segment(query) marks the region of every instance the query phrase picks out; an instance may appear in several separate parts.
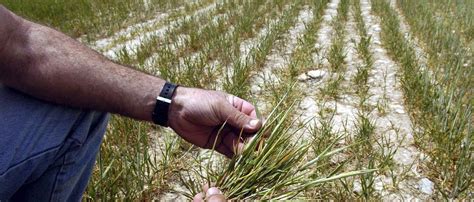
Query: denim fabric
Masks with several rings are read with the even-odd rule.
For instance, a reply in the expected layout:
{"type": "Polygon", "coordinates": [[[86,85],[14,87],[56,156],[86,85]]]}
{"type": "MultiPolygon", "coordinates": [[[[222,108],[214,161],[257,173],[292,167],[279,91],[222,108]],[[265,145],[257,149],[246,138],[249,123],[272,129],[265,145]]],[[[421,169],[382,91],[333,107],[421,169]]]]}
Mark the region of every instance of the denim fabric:
{"type": "Polygon", "coordinates": [[[105,113],[75,109],[57,105],[41,101],[4,86],[0,85],[0,201],[80,201],[89,179],[106,127],[109,115],[105,113]]]}

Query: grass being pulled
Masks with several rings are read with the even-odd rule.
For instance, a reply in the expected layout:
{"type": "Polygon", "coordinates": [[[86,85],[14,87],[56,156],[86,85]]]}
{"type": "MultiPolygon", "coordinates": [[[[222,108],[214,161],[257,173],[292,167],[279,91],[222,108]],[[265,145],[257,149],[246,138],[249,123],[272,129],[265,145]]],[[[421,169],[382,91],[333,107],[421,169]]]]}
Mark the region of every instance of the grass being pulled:
{"type": "Polygon", "coordinates": [[[327,145],[321,151],[314,159],[307,159],[307,155],[310,151],[312,145],[311,141],[303,141],[299,136],[295,136],[296,132],[304,127],[296,128],[292,127],[294,124],[288,120],[292,112],[292,107],[282,111],[279,106],[285,98],[283,98],[277,105],[269,116],[268,120],[263,127],[246,145],[243,151],[227,162],[227,167],[223,169],[208,168],[207,170],[196,171],[197,179],[182,179],[183,184],[185,185],[189,193],[184,193],[187,197],[191,198],[200,191],[201,183],[206,183],[215,182],[216,186],[220,188],[228,199],[235,200],[247,200],[251,199],[266,200],[279,200],[290,199],[303,196],[298,194],[306,190],[312,189],[324,183],[333,181],[352,176],[373,172],[375,170],[363,170],[340,173],[338,167],[333,170],[329,175],[323,176],[318,176],[318,170],[320,160],[327,158],[349,147],[333,148],[338,139],[327,145]]]}

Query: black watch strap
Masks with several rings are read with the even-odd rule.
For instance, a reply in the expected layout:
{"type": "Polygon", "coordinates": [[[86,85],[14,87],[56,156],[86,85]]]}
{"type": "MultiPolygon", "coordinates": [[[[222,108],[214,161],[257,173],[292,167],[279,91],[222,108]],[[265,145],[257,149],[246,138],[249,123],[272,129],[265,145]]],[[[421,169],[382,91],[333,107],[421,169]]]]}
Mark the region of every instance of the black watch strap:
{"type": "Polygon", "coordinates": [[[170,104],[171,104],[173,95],[178,85],[173,84],[169,82],[166,82],[160,94],[156,99],[156,104],[154,110],[152,114],[153,123],[163,126],[167,127],[168,125],[168,120],[170,104]]]}

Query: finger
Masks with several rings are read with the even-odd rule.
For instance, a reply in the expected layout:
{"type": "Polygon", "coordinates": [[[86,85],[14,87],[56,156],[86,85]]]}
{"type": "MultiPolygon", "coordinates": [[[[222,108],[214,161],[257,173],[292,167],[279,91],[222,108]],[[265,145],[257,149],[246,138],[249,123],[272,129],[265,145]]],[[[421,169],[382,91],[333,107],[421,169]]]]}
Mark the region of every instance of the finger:
{"type": "Polygon", "coordinates": [[[218,195],[212,195],[212,196],[208,198],[208,202],[225,202],[227,201],[224,195],[220,194],[216,194],[218,195]]]}
{"type": "MultiPolygon", "coordinates": [[[[271,129],[267,128],[266,130],[260,132],[264,133],[263,134],[262,136],[263,138],[267,138],[269,137],[271,133],[271,129]]],[[[262,119],[261,122],[262,120],[262,125],[265,125],[268,120],[266,119],[262,119]]]]}
{"type": "Polygon", "coordinates": [[[215,187],[212,187],[208,189],[206,193],[206,198],[208,201],[221,202],[226,201],[225,197],[224,196],[220,190],[215,187]]]}
{"type": "Polygon", "coordinates": [[[244,100],[242,100],[243,104],[242,102],[242,107],[241,111],[246,114],[253,118],[257,118],[256,110],[254,106],[250,103],[244,100]]]}
{"type": "Polygon", "coordinates": [[[206,198],[207,198],[213,195],[222,194],[222,193],[218,188],[214,187],[210,187],[206,192],[206,198]]]}
{"type": "Polygon", "coordinates": [[[218,112],[220,112],[220,116],[223,120],[221,121],[226,121],[232,126],[237,129],[242,129],[246,132],[251,133],[258,131],[262,125],[260,120],[251,117],[240,111],[229,104],[222,106],[221,110],[218,112]]]}
{"type": "MultiPolygon", "coordinates": [[[[262,129],[261,128],[261,127],[256,131],[254,132],[248,132],[244,130],[236,128],[231,128],[231,131],[235,134],[236,134],[237,137],[241,137],[238,139],[242,139],[241,143],[242,142],[246,142],[244,140],[248,139],[250,137],[254,136],[258,130],[262,129]]],[[[263,123],[261,119],[260,122],[262,122],[263,123]]]]}
{"type": "Polygon", "coordinates": [[[256,114],[256,110],[254,106],[252,104],[245,100],[241,98],[231,95],[230,95],[228,100],[232,105],[240,111],[249,116],[253,118],[257,118],[256,114]]]}
{"type": "Polygon", "coordinates": [[[227,147],[224,142],[223,142],[230,133],[232,133],[232,129],[230,126],[226,126],[223,128],[216,128],[212,134],[210,136],[204,148],[214,149],[215,150],[220,153],[224,155],[228,158],[232,158],[234,155],[234,151],[233,153],[232,147],[227,147]]]}
{"type": "Polygon", "coordinates": [[[202,189],[203,189],[203,193],[207,193],[207,192],[210,186],[211,187],[215,187],[216,185],[216,183],[215,182],[211,182],[210,185],[206,183],[207,184],[203,184],[202,189]]]}
{"type": "Polygon", "coordinates": [[[229,149],[232,151],[233,155],[234,155],[237,153],[241,153],[239,152],[243,150],[244,147],[243,140],[233,132],[231,132],[225,136],[223,140],[224,145],[229,149]]]}
{"type": "Polygon", "coordinates": [[[203,193],[199,193],[195,195],[193,199],[193,202],[204,202],[205,194],[203,193]]]}
{"type": "Polygon", "coordinates": [[[238,133],[242,140],[243,143],[244,141],[245,140],[255,135],[255,133],[249,133],[241,131],[238,131],[238,133]]]}

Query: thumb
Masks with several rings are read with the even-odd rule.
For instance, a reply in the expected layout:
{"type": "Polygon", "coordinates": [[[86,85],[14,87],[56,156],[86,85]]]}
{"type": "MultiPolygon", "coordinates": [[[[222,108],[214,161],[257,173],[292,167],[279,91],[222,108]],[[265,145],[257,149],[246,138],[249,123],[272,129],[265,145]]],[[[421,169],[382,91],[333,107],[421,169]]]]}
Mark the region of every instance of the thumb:
{"type": "Polygon", "coordinates": [[[221,117],[225,119],[222,121],[227,121],[229,124],[235,128],[240,129],[238,130],[242,129],[247,133],[252,133],[256,132],[261,128],[262,124],[260,120],[249,116],[235,108],[231,105],[227,103],[221,112],[221,117]]]}

